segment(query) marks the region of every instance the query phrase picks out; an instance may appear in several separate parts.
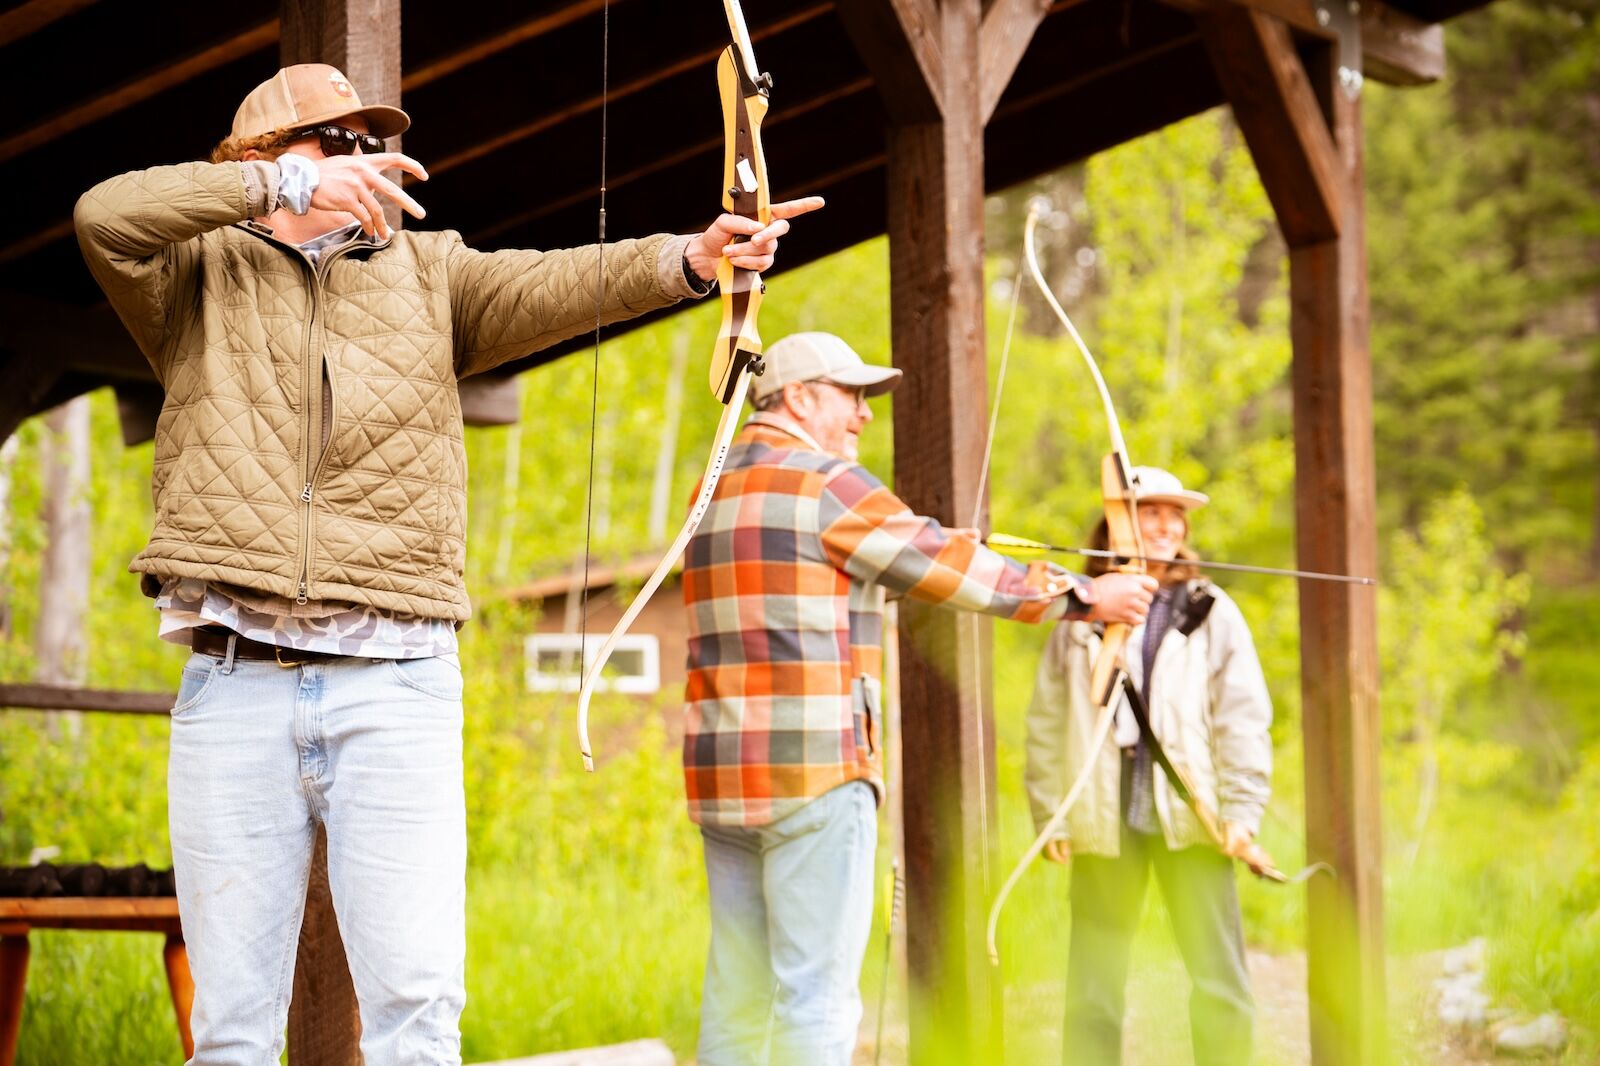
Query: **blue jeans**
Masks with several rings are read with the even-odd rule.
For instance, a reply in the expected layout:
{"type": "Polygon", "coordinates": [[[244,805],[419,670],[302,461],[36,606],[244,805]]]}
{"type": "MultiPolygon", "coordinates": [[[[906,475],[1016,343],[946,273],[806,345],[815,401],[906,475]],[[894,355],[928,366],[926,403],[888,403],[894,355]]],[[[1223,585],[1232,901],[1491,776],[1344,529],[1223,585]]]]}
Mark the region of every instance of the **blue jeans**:
{"type": "Polygon", "coordinates": [[[272,662],[221,659],[194,654],[186,664],[172,721],[169,762],[169,819],[180,910],[196,989],[192,1018],[196,1066],[275,1066],[280,1057],[316,825],[326,826],[330,888],[360,1008],[362,1054],[367,1065],[460,1063],[459,1017],[464,1005],[466,832],[462,761],[462,676],[455,656],[399,661],[346,658],[285,669],[272,662]]]}
{"type": "Polygon", "coordinates": [[[848,1066],[862,1015],[858,981],[873,914],[872,884],[877,832],[876,801],[871,785],[858,780],[832,790],[774,824],[752,828],[702,826],[711,910],[711,941],[706,972],[697,1060],[700,1066],[848,1066]]]}

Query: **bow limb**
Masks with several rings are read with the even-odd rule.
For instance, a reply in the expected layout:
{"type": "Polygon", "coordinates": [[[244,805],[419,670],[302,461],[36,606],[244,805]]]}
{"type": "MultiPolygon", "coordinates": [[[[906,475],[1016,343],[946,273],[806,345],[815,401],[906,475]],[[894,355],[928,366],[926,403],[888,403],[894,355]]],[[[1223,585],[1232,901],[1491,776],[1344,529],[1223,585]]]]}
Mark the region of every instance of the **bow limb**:
{"type": "Polygon", "coordinates": [[[751,376],[749,372],[740,372],[735,379],[734,394],[723,413],[712,452],[702,478],[701,487],[686,521],[666,553],[599,650],[580,687],[577,720],[580,750],[585,769],[592,772],[594,765],[588,729],[589,707],[605,666],[620,640],[669,573],[685,549],[709,506],[734,434],[738,427],[751,376]]]}
{"type": "Polygon", "coordinates": [[[1168,779],[1171,788],[1190,809],[1212,842],[1223,855],[1239,860],[1261,879],[1284,885],[1298,885],[1320,871],[1334,877],[1333,868],[1323,861],[1309,864],[1293,875],[1287,875],[1277,867],[1265,850],[1254,844],[1243,853],[1231,852],[1220,816],[1201,796],[1186,768],[1170,759],[1159,739],[1155,736],[1143,698],[1125,674],[1121,682],[1126,694],[1127,704],[1154,759],[1168,779]]]}
{"type": "Polygon", "coordinates": [[[1015,886],[1047,844],[1064,824],[1068,814],[1086,784],[1095,764],[1095,758],[1109,736],[1114,718],[1115,704],[1108,704],[1100,709],[1093,732],[1090,748],[1091,756],[1029,848],[1018,861],[994,900],[989,913],[986,934],[987,947],[991,963],[998,966],[1000,960],[997,944],[998,923],[1005,904],[1015,886]]]}
{"type": "MultiPolygon", "coordinates": [[[[1030,275],[1076,345],[1094,379],[1107,419],[1112,447],[1101,462],[1101,490],[1110,550],[1121,560],[1118,571],[1139,574],[1145,572],[1143,547],[1128,455],[1117,415],[1099,366],[1045,280],[1037,258],[1034,237],[1040,206],[1031,204],[1024,235],[1025,255],[1030,275]]],[[[1091,703],[1098,712],[1083,767],[1046,824],[1014,868],[991,907],[987,931],[987,944],[992,963],[998,964],[999,958],[996,940],[999,917],[1012,889],[1061,826],[1084,788],[1112,729],[1119,692],[1126,678],[1124,655],[1132,627],[1124,622],[1106,625],[1091,673],[1089,689],[1091,703]]]]}
{"type": "MultiPolygon", "coordinates": [[[[764,288],[759,272],[734,267],[726,255],[718,261],[717,273],[723,308],[722,323],[710,363],[709,383],[713,395],[725,405],[696,499],[683,525],[665,555],[589,664],[579,690],[577,728],[584,768],[592,773],[594,764],[588,729],[589,707],[612,652],[685,550],[709,507],[734,436],[738,428],[752,376],[762,373],[762,344],[756,324],[764,288]]],[[[723,0],[733,41],[718,59],[718,82],[723,114],[726,146],[722,201],[723,209],[766,225],[771,219],[767,173],[759,132],[768,107],[771,77],[757,71],[750,39],[738,0],[723,0]]]]}

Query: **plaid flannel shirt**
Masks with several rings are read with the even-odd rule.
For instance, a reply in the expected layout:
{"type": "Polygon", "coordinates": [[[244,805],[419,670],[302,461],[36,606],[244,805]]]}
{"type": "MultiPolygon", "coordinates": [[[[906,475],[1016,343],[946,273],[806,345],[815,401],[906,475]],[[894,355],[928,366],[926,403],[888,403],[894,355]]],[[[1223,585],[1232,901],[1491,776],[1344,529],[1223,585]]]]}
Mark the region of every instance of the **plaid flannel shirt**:
{"type": "MultiPolygon", "coordinates": [[[[689,816],[700,825],[757,826],[774,822],[842,783],[865,778],[882,794],[879,699],[883,605],[888,591],[932,603],[1029,622],[1084,616],[1087,609],[1077,595],[1049,595],[1044,586],[1066,572],[1048,563],[1023,566],[965,537],[951,537],[936,520],[918,516],[862,466],[812,449],[758,413],[737,437],[708,511],[686,551],[683,584],[689,624],[684,760],[689,816]]],[[[1075,589],[1087,579],[1071,574],[1075,589]]]]}

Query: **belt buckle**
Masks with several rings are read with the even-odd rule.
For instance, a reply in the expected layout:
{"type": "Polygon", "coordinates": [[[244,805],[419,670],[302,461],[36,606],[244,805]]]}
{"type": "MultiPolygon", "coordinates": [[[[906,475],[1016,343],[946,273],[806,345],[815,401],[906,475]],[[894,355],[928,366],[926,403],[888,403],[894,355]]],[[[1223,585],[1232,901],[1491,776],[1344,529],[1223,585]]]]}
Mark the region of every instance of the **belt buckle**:
{"type": "Polygon", "coordinates": [[[304,664],[305,660],[298,660],[284,661],[283,654],[286,649],[281,646],[275,646],[274,653],[274,657],[277,664],[281,668],[287,669],[297,667],[304,664]]]}

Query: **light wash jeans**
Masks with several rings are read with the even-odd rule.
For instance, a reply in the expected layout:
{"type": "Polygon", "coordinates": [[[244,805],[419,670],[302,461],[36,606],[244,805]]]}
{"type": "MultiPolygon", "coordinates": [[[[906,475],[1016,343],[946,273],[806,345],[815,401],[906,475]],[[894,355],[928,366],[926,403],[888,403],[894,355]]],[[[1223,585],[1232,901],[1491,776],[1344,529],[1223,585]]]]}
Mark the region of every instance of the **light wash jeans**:
{"type": "Polygon", "coordinates": [[[702,826],[710,898],[712,934],[705,980],[697,1061],[702,1066],[849,1066],[862,1011],[858,982],[874,909],[872,885],[877,833],[876,797],[870,785],[858,780],[832,790],[776,823],[756,828],[702,826]]]}
{"type": "Polygon", "coordinates": [[[326,825],[330,887],[360,1009],[365,1066],[460,1064],[459,1016],[464,1006],[466,836],[462,760],[462,677],[456,656],[397,661],[350,658],[289,668],[271,662],[218,659],[196,654],[186,663],[172,721],[169,761],[169,820],[180,911],[196,988],[192,1017],[195,1053],[190,1066],[276,1066],[281,1053],[316,823],[326,825]]]}

